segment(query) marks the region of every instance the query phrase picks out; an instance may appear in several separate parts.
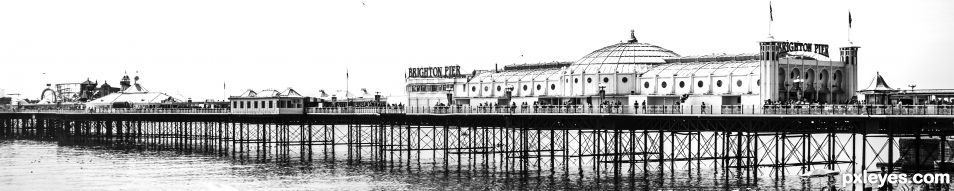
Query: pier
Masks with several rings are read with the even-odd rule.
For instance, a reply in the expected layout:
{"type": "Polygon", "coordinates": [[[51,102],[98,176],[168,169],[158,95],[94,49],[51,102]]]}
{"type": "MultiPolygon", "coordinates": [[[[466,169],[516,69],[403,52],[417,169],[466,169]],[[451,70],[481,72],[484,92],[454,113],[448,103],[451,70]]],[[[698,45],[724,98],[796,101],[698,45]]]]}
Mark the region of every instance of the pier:
{"type": "Polygon", "coordinates": [[[57,141],[66,144],[94,145],[137,150],[168,150],[201,153],[245,161],[268,162],[311,162],[334,161],[352,164],[372,164],[377,168],[415,173],[444,173],[462,176],[484,176],[552,180],[556,182],[593,182],[601,188],[629,189],[713,187],[737,188],[744,187],[798,188],[802,186],[787,184],[807,179],[826,185],[836,181],[832,174],[812,174],[818,170],[840,173],[903,173],[944,171],[942,164],[948,164],[949,137],[954,135],[954,115],[946,114],[948,107],[936,106],[908,109],[877,106],[857,109],[805,108],[782,110],[766,107],[753,108],[758,113],[730,112],[732,108],[716,108],[718,114],[706,113],[647,114],[639,110],[612,109],[580,110],[547,110],[564,112],[521,111],[521,107],[483,111],[479,108],[459,109],[437,107],[415,112],[408,108],[342,108],[310,109],[306,114],[284,115],[234,114],[210,110],[134,112],[73,112],[25,111],[0,114],[0,137],[57,141]],[[910,139],[912,148],[902,149],[900,139],[910,139]]]}

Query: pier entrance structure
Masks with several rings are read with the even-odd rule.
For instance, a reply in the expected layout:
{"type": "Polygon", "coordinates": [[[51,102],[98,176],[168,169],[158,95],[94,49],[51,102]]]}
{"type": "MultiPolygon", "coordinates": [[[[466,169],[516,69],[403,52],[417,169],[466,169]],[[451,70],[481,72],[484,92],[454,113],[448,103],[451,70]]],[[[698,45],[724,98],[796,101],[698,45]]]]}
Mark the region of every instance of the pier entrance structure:
{"type": "MultiPolygon", "coordinates": [[[[847,103],[854,96],[857,89],[857,53],[859,46],[839,48],[840,59],[831,60],[828,45],[770,40],[759,43],[761,51],[757,54],[684,56],[663,47],[640,41],[632,31],[629,40],[598,49],[573,62],[557,62],[533,64],[518,64],[505,66],[501,69],[485,70],[474,70],[470,75],[407,75],[408,106],[413,107],[423,107],[443,104],[478,105],[510,104],[515,105],[593,105],[606,104],[631,105],[635,103],[650,105],[673,105],[677,104],[718,106],[723,105],[761,105],[769,101],[797,101],[834,104],[847,103]]],[[[410,68],[408,73],[419,74],[419,68],[410,68]]]]}

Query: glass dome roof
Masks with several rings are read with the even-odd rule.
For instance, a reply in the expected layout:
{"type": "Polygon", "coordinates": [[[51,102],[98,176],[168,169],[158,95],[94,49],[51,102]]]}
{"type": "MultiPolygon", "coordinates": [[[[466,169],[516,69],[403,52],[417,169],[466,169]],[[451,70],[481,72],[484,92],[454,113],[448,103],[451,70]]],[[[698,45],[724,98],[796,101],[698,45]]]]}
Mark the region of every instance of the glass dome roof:
{"type": "Polygon", "coordinates": [[[639,43],[634,34],[631,33],[631,39],[626,42],[622,42],[599,49],[588,54],[573,64],[570,68],[571,73],[603,73],[621,71],[631,71],[638,68],[637,64],[655,64],[666,63],[665,58],[672,58],[681,57],[677,53],[661,47],[647,43],[639,43]]]}

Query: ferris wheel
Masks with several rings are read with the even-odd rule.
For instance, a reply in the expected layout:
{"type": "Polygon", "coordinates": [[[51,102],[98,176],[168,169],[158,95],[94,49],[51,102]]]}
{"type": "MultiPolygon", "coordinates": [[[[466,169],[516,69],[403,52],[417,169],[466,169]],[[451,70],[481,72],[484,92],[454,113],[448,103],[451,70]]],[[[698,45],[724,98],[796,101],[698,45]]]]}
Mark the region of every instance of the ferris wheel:
{"type": "Polygon", "coordinates": [[[54,90],[50,88],[47,88],[42,91],[39,103],[56,103],[59,101],[55,91],[54,90]]]}

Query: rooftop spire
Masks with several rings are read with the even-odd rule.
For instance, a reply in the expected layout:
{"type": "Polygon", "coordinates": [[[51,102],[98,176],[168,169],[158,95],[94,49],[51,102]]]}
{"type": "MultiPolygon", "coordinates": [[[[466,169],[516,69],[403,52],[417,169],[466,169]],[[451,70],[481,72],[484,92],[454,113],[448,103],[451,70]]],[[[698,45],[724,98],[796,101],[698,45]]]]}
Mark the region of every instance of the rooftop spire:
{"type": "Polygon", "coordinates": [[[638,43],[638,41],[635,35],[635,31],[633,28],[631,31],[631,36],[629,41],[627,42],[634,43],[638,43]]]}

